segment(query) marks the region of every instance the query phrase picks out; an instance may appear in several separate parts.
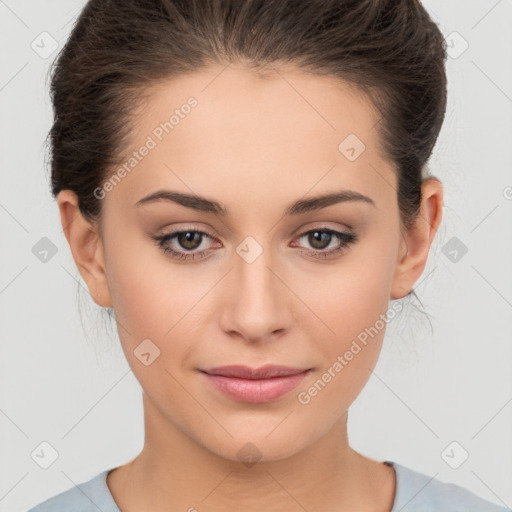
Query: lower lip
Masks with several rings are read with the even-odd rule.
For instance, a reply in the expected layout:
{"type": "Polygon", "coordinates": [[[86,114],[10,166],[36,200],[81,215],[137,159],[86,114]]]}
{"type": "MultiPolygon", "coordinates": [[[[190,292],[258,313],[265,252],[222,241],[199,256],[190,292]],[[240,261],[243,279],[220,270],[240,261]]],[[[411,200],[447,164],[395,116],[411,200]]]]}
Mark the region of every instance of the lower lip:
{"type": "Polygon", "coordinates": [[[208,381],[217,389],[234,399],[245,402],[256,403],[268,402],[276,399],[293,389],[299,384],[310,371],[308,370],[299,374],[263,379],[246,379],[213,375],[202,372],[206,376],[208,381]]]}

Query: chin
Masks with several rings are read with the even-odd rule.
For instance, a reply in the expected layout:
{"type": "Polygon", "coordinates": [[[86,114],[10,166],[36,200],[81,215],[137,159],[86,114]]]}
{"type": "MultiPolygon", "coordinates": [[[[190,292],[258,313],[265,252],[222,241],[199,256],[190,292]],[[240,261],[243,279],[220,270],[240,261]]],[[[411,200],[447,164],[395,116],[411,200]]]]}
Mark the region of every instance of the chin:
{"type": "Polygon", "coordinates": [[[280,432],[275,428],[280,422],[274,424],[269,428],[261,429],[258,433],[252,430],[240,428],[234,437],[223,443],[218,443],[219,439],[203,440],[203,446],[220,457],[235,462],[241,462],[248,467],[251,467],[258,462],[269,462],[282,460],[291,457],[300,451],[309,444],[314,442],[312,438],[308,444],[308,439],[301,439],[297,434],[284,429],[280,432]]]}

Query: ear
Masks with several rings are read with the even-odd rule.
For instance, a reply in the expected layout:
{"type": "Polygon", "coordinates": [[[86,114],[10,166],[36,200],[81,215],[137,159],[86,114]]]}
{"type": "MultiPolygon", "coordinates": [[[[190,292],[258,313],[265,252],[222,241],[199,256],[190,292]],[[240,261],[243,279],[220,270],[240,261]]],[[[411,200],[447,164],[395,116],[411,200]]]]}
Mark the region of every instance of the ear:
{"type": "Polygon", "coordinates": [[[391,290],[391,299],[400,299],[407,295],[421,275],[426,265],[430,247],[442,219],[443,195],[443,185],[437,178],[429,178],[422,183],[422,200],[418,217],[414,225],[403,233],[399,256],[391,290]]]}
{"type": "Polygon", "coordinates": [[[83,216],[79,208],[76,193],[70,190],[62,190],[57,196],[57,201],[60,213],[62,227],[71,250],[73,258],[82,277],[86,283],[93,300],[100,306],[108,308],[112,307],[111,299],[107,281],[107,275],[105,269],[104,250],[97,223],[90,222],[83,216]]]}

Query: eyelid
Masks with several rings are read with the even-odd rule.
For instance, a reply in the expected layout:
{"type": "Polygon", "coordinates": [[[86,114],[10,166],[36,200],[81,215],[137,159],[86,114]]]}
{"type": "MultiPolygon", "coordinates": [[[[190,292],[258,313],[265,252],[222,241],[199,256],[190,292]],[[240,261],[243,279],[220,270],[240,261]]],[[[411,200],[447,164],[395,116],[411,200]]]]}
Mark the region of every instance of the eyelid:
{"type": "Polygon", "coordinates": [[[293,231],[292,236],[296,236],[298,234],[303,234],[312,230],[319,229],[329,229],[335,231],[340,231],[344,232],[348,234],[355,234],[355,231],[352,227],[345,223],[336,223],[332,222],[333,225],[328,225],[332,223],[328,221],[320,221],[313,221],[307,224],[300,227],[293,231]]]}
{"type": "MultiPolygon", "coordinates": [[[[315,222],[310,222],[311,226],[302,226],[293,231],[290,236],[295,237],[301,237],[313,230],[317,229],[319,230],[323,229],[325,230],[340,231],[349,235],[354,234],[355,236],[355,231],[345,223],[341,228],[338,226],[329,226],[327,222],[317,221],[315,222]]],[[[165,227],[157,232],[156,236],[164,236],[179,233],[185,231],[195,231],[207,235],[213,240],[219,240],[218,236],[212,234],[209,230],[199,226],[199,225],[193,223],[189,223],[182,226],[181,225],[175,229],[171,229],[170,231],[165,231],[165,227]]]]}
{"type": "Polygon", "coordinates": [[[164,236],[178,233],[186,231],[192,231],[197,232],[208,235],[211,239],[218,239],[218,237],[212,234],[209,230],[199,226],[193,224],[186,224],[182,226],[175,228],[168,228],[169,230],[167,232],[167,228],[163,228],[157,231],[156,236],[164,236]]]}

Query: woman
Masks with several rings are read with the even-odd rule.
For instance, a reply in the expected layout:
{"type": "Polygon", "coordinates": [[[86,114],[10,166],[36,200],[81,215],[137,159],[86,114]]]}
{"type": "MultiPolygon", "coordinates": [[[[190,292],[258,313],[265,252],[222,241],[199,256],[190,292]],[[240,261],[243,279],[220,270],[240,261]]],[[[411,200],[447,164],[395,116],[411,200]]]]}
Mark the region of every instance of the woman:
{"type": "Polygon", "coordinates": [[[455,484],[446,484],[394,462],[373,460],[351,449],[347,435],[348,408],[362,390],[378,360],[387,321],[400,299],[408,295],[425,268],[431,244],[442,219],[443,189],[440,180],[426,174],[426,166],[442,126],[446,105],[445,47],[442,35],[418,0],[110,0],[89,0],[54,67],[51,92],[56,117],[51,132],[53,190],[73,257],[97,305],[113,310],[123,351],[144,392],[145,442],[141,453],[127,464],[105,470],[89,481],[43,502],[31,511],[208,510],[437,511],[441,510],[506,511],[455,484]]]}

